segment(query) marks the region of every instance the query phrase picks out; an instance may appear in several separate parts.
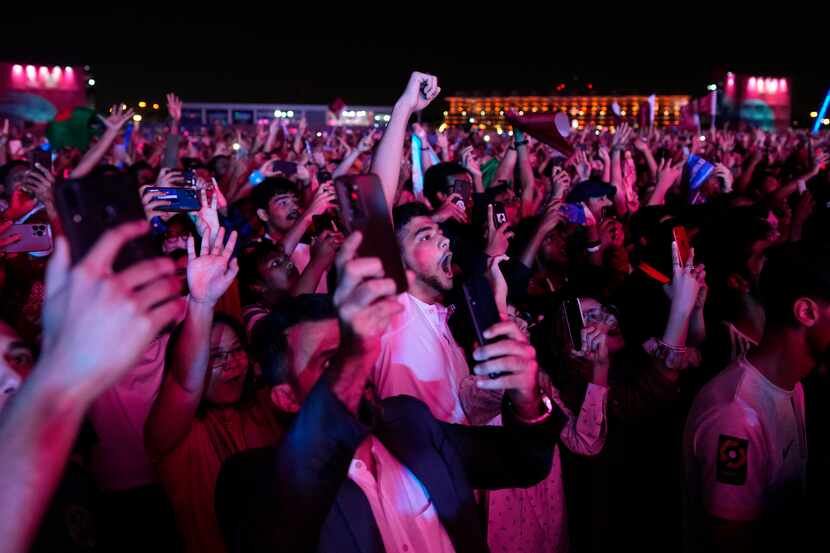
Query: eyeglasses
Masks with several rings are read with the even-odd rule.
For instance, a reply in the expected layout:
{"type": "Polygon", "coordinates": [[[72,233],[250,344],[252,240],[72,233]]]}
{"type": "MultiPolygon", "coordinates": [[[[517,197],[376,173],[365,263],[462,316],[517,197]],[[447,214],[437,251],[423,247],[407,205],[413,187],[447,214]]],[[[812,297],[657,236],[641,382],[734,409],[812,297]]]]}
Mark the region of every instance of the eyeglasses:
{"type": "Polygon", "coordinates": [[[239,347],[226,351],[218,351],[211,353],[210,362],[211,369],[215,371],[225,371],[228,367],[230,358],[233,357],[240,360],[243,356],[247,357],[247,353],[243,347],[239,345],[239,347]]]}

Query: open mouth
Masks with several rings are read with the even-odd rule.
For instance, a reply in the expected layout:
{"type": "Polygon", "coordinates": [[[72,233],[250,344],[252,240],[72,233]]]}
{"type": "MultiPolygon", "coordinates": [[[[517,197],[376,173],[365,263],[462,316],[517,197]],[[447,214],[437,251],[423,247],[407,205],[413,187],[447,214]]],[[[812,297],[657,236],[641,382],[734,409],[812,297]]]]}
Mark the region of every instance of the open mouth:
{"type": "Polygon", "coordinates": [[[294,221],[298,219],[301,213],[297,210],[293,210],[295,211],[290,212],[287,217],[289,221],[294,221]]]}
{"type": "Polygon", "coordinates": [[[442,258],[440,264],[441,268],[447,276],[451,278],[453,277],[452,268],[452,253],[446,253],[442,258]]]}

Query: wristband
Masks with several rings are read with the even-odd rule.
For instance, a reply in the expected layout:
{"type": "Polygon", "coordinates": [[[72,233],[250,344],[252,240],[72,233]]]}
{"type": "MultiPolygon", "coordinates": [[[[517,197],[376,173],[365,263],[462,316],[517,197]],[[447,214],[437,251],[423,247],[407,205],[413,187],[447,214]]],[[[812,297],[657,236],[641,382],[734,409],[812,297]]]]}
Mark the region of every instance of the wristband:
{"type": "Polygon", "coordinates": [[[264,181],[266,177],[258,170],[254,170],[249,177],[249,182],[254,186],[258,185],[264,181]]]}
{"type": "MultiPolygon", "coordinates": [[[[540,416],[530,419],[526,419],[518,415],[513,406],[513,412],[516,419],[524,424],[535,424],[546,420],[551,414],[553,410],[552,400],[544,393],[540,389],[540,398],[544,411],[540,416]]],[[[512,408],[512,401],[511,406],[512,408]]]]}

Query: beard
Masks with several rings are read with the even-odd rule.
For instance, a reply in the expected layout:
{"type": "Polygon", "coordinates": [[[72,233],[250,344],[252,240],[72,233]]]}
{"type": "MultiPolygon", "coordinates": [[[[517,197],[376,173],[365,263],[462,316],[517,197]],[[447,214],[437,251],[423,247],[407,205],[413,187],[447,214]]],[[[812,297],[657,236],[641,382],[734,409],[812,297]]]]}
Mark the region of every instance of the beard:
{"type": "Polygon", "coordinates": [[[437,291],[444,293],[450,292],[453,289],[452,280],[448,286],[442,279],[437,276],[431,275],[418,275],[419,280],[431,288],[437,291]]]}

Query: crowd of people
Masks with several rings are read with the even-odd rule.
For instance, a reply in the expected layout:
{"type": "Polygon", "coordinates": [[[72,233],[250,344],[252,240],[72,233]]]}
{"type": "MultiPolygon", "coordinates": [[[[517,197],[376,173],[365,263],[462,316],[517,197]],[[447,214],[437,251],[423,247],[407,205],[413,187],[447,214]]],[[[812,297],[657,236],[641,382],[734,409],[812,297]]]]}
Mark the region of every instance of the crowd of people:
{"type": "Polygon", "coordinates": [[[441,96],[437,77],[413,72],[384,127],[310,129],[279,119],[251,126],[183,128],[181,99],[167,95],[168,124],[143,129],[121,105],[100,116],[101,131],[88,148],[53,148],[51,167],[31,159],[47,142],[41,127],[15,120],[0,127],[0,350],[0,551],[381,552],[747,551],[799,547],[822,533],[830,464],[826,361],[830,352],[829,136],[800,130],[639,128],[623,120],[610,128],[582,127],[565,138],[573,151],[564,153],[516,128],[511,133],[413,123],[413,116],[441,96]],[[127,175],[125,193],[140,196],[146,217],[110,228],[79,261],[65,238],[54,198],[66,180],[127,175]],[[378,258],[360,257],[360,244],[378,238],[343,228],[334,183],[339,177],[371,174],[380,179],[409,285],[402,294],[378,258]],[[501,319],[478,339],[465,306],[462,285],[483,282],[492,293],[501,319]],[[20,223],[49,224],[55,245],[49,252],[10,253],[20,223]],[[113,265],[123,245],[143,235],[151,236],[158,255],[122,269],[113,265]],[[196,190],[200,209],[173,212],[157,187],[186,187],[196,190]],[[571,331],[574,304],[583,328],[571,331]]]}

